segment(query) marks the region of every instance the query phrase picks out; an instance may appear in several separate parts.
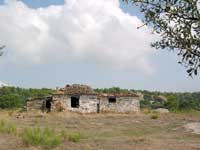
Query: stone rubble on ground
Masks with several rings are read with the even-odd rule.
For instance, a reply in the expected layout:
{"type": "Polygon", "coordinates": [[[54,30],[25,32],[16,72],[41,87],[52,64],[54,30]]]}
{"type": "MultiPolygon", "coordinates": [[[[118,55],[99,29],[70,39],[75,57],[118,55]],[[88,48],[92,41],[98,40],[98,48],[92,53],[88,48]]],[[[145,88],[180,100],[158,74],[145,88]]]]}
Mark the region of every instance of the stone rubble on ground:
{"type": "Polygon", "coordinates": [[[169,113],[169,110],[164,108],[159,108],[155,110],[156,112],[163,113],[169,113]]]}
{"type": "Polygon", "coordinates": [[[200,122],[192,122],[194,123],[189,123],[184,126],[186,130],[195,134],[200,134],[200,122]]]}

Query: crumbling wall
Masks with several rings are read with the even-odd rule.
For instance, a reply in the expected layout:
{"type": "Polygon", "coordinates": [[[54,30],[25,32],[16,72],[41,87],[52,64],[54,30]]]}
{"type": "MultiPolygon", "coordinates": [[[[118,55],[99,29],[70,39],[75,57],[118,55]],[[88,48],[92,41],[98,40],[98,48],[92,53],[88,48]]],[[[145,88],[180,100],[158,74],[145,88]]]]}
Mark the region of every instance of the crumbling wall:
{"type": "MultiPolygon", "coordinates": [[[[71,105],[71,96],[74,96],[72,95],[55,95],[54,94],[53,99],[52,111],[57,111],[59,110],[64,111],[68,111],[84,113],[90,113],[97,112],[97,102],[98,104],[97,96],[95,95],[79,95],[79,107],[77,108],[72,108],[71,105]]],[[[77,96],[76,94],[75,96],[77,96]]]]}
{"type": "Polygon", "coordinates": [[[53,111],[68,111],[84,113],[96,113],[98,110],[98,103],[99,105],[100,112],[119,112],[123,113],[128,112],[136,112],[140,110],[140,98],[138,97],[126,96],[116,97],[116,103],[109,103],[109,99],[108,101],[109,96],[105,96],[93,95],[79,95],[79,107],[75,108],[72,108],[71,105],[71,96],[73,95],[66,95],[62,94],[64,95],[57,95],[53,96],[52,112],[53,111]]]}
{"type": "Polygon", "coordinates": [[[94,113],[92,112],[96,113],[97,112],[97,108],[98,100],[96,95],[84,95],[80,96],[80,108],[79,106],[78,111],[80,111],[82,113],[94,113]]]}
{"type": "Polygon", "coordinates": [[[51,97],[41,98],[34,98],[29,101],[27,101],[27,111],[37,110],[46,111],[57,111],[55,112],[64,111],[68,111],[84,113],[95,113],[99,111],[100,112],[122,112],[120,113],[139,111],[140,109],[140,97],[131,95],[123,96],[116,95],[110,94],[111,95],[105,94],[107,95],[87,94],[80,95],[74,94],[76,95],[62,94],[55,94],[51,97]],[[71,97],[79,97],[79,98],[78,102],[80,104],[76,107],[72,107],[71,102],[71,97]],[[109,97],[113,97],[116,98],[116,101],[111,103],[109,101],[109,97]],[[51,105],[50,109],[46,108],[47,107],[46,105],[47,101],[51,103],[51,105]]]}
{"type": "Polygon", "coordinates": [[[70,107],[69,102],[69,96],[68,95],[60,94],[56,94],[58,95],[53,95],[52,104],[51,112],[52,111],[65,111],[69,110],[69,105],[70,107]]]}
{"type": "Polygon", "coordinates": [[[119,112],[123,113],[130,112],[136,112],[140,111],[140,99],[137,97],[116,97],[116,103],[109,103],[108,97],[101,97],[100,104],[100,111],[103,112],[119,112]]]}
{"type": "Polygon", "coordinates": [[[41,110],[39,111],[43,110],[43,108],[45,104],[44,105],[44,100],[38,99],[39,100],[35,100],[27,101],[26,106],[27,111],[36,111],[41,110]]]}
{"type": "Polygon", "coordinates": [[[47,111],[47,112],[51,111],[52,100],[52,96],[48,96],[46,97],[39,97],[29,98],[26,103],[26,110],[29,111],[47,111]]]}

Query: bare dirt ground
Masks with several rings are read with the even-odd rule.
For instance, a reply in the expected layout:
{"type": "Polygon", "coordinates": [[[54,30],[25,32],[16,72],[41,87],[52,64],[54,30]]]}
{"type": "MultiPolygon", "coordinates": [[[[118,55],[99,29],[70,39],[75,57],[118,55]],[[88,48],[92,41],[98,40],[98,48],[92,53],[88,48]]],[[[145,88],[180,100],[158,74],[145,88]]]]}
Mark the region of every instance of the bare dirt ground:
{"type": "Polygon", "coordinates": [[[50,148],[29,146],[25,145],[19,137],[12,135],[4,134],[0,134],[0,150],[41,150],[45,149],[64,150],[200,150],[200,135],[196,134],[185,129],[185,125],[189,123],[196,122],[200,122],[200,113],[176,114],[171,113],[165,114],[155,114],[159,117],[152,119],[152,114],[147,114],[143,113],[137,114],[95,114],[85,115],[70,113],[51,113],[47,114],[33,113],[23,113],[21,114],[16,112],[0,111],[0,119],[4,119],[9,122],[15,123],[19,131],[26,127],[48,127],[53,128],[59,131],[60,130],[64,129],[69,132],[80,132],[85,138],[81,139],[80,143],[74,143],[69,141],[65,141],[59,146],[50,148]]]}

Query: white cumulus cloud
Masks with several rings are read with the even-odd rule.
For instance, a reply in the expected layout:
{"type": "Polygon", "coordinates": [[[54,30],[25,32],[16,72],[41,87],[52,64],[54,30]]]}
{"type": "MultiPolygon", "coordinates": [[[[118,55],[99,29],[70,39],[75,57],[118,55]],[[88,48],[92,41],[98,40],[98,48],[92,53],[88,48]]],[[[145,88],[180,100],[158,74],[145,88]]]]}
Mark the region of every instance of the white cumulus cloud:
{"type": "Polygon", "coordinates": [[[146,71],[152,71],[152,67],[149,64],[148,57],[154,50],[150,48],[150,43],[156,39],[155,35],[151,35],[151,30],[146,26],[138,30],[137,27],[143,24],[140,19],[135,16],[132,16],[122,11],[118,0],[101,0],[97,1],[91,0],[65,0],[65,5],[55,6],[51,6],[44,8],[40,8],[36,9],[30,8],[21,1],[13,0],[7,0],[5,5],[0,5],[0,40],[8,47],[6,48],[9,58],[16,63],[29,63],[33,64],[54,63],[65,61],[76,60],[88,61],[100,65],[104,65],[119,68],[125,68],[129,67],[134,68],[140,68],[146,71]]]}

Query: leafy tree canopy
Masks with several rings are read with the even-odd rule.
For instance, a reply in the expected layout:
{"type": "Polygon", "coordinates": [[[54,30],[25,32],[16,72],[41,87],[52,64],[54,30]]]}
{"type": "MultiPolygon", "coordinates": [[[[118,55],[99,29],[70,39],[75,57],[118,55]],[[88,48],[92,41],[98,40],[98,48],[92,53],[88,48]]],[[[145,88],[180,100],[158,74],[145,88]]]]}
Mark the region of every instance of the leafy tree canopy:
{"type": "Polygon", "coordinates": [[[197,4],[199,0],[122,0],[136,5],[140,8],[140,10],[144,15],[144,25],[149,25],[153,27],[153,31],[161,35],[161,39],[155,43],[152,43],[152,46],[158,49],[164,49],[175,50],[181,59],[180,64],[184,65],[187,69],[187,71],[190,76],[197,75],[197,72],[200,68],[200,11],[197,4]]]}
{"type": "Polygon", "coordinates": [[[45,96],[52,95],[50,94],[54,91],[51,89],[45,89],[47,88],[39,89],[31,89],[33,88],[27,89],[16,87],[3,87],[1,88],[0,89],[0,108],[16,108],[23,107],[27,99],[27,98],[32,97],[45,96]]]}
{"type": "Polygon", "coordinates": [[[1,57],[3,53],[2,50],[5,46],[0,46],[0,55],[1,57]]]}

